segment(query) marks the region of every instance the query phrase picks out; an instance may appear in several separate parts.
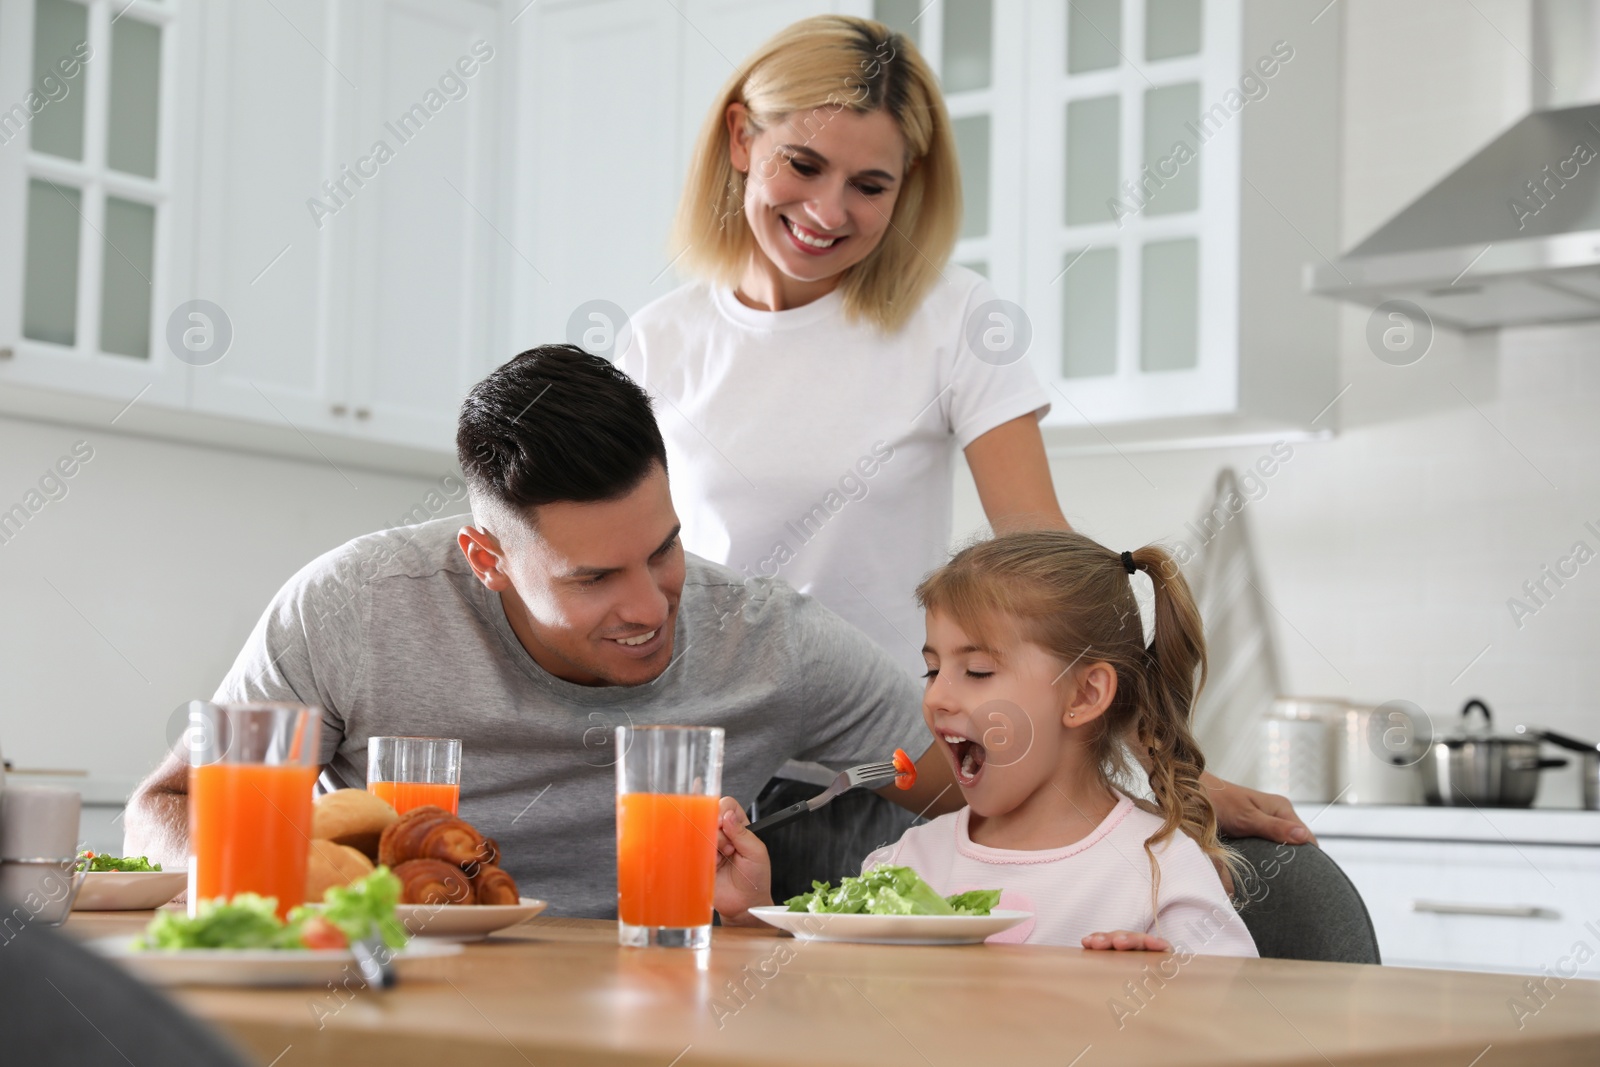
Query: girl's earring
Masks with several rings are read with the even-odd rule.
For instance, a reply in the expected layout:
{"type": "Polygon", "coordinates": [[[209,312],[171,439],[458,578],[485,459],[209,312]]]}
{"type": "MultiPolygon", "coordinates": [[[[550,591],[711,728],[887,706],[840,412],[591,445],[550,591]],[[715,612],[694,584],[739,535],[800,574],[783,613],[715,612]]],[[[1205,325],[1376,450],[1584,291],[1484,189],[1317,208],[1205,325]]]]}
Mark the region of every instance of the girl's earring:
{"type": "Polygon", "coordinates": [[[1067,717],[1071,718],[1075,717],[1076,712],[1069,712],[1069,716],[1067,717]]]}

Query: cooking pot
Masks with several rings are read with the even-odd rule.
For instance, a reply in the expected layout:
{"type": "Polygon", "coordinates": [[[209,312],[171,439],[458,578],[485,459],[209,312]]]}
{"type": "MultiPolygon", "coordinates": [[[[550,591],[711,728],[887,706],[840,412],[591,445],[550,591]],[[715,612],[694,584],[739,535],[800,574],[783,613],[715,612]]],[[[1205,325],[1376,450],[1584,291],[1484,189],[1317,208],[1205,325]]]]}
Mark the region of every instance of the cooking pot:
{"type": "Polygon", "coordinates": [[[1420,766],[1425,798],[1431,805],[1490,807],[1529,807],[1534,803],[1541,770],[1566,766],[1567,759],[1541,759],[1537,738],[1491,734],[1491,712],[1483,700],[1469,700],[1461,710],[1462,729],[1435,739],[1420,766]],[[1482,713],[1483,726],[1472,729],[1469,715],[1476,709],[1482,713]]]}
{"type": "Polygon", "coordinates": [[[1582,781],[1583,807],[1589,810],[1600,810],[1600,745],[1580,740],[1552,731],[1518,725],[1515,729],[1518,734],[1532,737],[1581,754],[1580,776],[1582,781]]]}

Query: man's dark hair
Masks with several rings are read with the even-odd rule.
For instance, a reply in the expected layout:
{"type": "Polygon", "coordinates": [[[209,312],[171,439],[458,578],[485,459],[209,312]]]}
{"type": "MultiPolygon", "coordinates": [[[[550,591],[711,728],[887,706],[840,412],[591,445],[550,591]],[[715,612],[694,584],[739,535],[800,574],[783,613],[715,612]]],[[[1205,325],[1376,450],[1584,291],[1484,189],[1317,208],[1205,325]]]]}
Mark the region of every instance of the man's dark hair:
{"type": "Polygon", "coordinates": [[[645,391],[608,361],[569,344],[539,346],[516,355],[475,386],[462,404],[456,440],[458,461],[471,488],[518,511],[554,502],[590,503],[616,499],[637,487],[648,475],[654,462],[666,467],[665,446],[645,391]]]}

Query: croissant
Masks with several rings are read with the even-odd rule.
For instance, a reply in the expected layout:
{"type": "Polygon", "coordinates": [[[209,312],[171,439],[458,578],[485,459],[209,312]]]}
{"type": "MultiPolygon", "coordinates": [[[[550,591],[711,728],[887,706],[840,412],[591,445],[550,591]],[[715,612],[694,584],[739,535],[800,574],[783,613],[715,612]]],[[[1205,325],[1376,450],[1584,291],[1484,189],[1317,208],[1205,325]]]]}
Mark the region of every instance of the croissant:
{"type": "Polygon", "coordinates": [[[476,895],[471,881],[460,868],[444,860],[422,858],[405,861],[391,869],[402,883],[401,902],[415,904],[442,905],[446,904],[469,905],[476,903],[476,895]]]}
{"type": "Polygon", "coordinates": [[[468,823],[436,806],[422,806],[409,811],[397,821],[385,828],[379,841],[379,862],[392,868],[411,860],[425,858],[442,860],[459,867],[479,860],[484,853],[486,839],[468,823]]]}
{"type": "Polygon", "coordinates": [[[515,905],[520,903],[520,896],[514,879],[500,867],[488,864],[481,864],[477,869],[471,880],[476,895],[477,903],[483,905],[515,905]]]}

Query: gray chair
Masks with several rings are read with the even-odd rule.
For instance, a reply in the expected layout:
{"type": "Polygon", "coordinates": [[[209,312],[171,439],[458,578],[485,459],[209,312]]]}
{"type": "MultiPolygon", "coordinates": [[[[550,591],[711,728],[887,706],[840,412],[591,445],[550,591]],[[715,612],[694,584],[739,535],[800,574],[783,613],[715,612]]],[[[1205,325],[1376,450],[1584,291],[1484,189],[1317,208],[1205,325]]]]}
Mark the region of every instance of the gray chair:
{"type": "Polygon", "coordinates": [[[1223,838],[1224,843],[1241,853],[1252,869],[1235,883],[1235,900],[1240,903],[1238,914],[1251,934],[1261,957],[1373,964],[1381,963],[1378,943],[1370,917],[1358,891],[1336,863],[1315,845],[1284,845],[1258,838],[1223,838]]]}
{"type": "Polygon", "coordinates": [[[214,1031],[182,1010],[160,993],[66,937],[37,923],[27,923],[17,932],[9,927],[0,937],[10,938],[0,944],[0,1025],[5,1061],[37,1067],[126,1067],[128,1063],[159,1064],[168,1067],[247,1067],[251,1060],[214,1031]]]}

